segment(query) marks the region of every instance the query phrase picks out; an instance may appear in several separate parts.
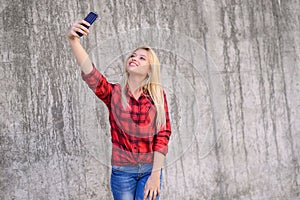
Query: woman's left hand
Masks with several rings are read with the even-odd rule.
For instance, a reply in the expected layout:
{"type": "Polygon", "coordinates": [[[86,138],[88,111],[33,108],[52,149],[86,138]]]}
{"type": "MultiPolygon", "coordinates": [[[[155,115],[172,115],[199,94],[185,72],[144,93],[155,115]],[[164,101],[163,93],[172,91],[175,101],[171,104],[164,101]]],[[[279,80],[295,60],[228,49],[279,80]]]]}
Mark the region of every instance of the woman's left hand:
{"type": "Polygon", "coordinates": [[[148,179],[145,186],[144,191],[144,200],[148,199],[147,198],[148,196],[149,200],[155,200],[158,195],[159,197],[160,193],[160,173],[156,172],[158,173],[151,174],[148,179]]]}

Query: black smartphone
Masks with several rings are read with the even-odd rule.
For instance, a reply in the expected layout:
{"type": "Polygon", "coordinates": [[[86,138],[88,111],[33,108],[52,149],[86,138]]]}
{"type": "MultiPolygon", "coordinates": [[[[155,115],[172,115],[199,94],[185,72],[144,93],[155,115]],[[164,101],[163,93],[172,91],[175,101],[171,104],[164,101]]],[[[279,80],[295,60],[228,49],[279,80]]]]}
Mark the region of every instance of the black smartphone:
{"type": "MultiPolygon", "coordinates": [[[[98,15],[96,13],[92,12],[91,12],[84,18],[85,22],[86,20],[91,26],[96,19],[97,19],[98,15]]],[[[83,36],[83,34],[79,32],[76,33],[81,37],[83,36]]],[[[83,26],[85,26],[86,28],[90,28],[89,27],[83,24],[83,26]]]]}

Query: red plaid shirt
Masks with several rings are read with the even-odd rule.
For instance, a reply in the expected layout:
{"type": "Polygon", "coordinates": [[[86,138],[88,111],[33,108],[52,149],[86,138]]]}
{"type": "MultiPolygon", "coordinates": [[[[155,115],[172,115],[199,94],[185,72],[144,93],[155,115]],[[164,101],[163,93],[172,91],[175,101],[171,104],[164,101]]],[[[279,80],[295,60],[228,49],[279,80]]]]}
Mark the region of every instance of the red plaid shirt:
{"type": "Polygon", "coordinates": [[[156,151],[166,155],[168,151],[168,144],[171,133],[171,129],[167,103],[166,96],[164,92],[164,107],[166,115],[166,123],[157,130],[156,125],[156,108],[152,99],[147,91],[144,91],[137,101],[128,89],[126,91],[126,96],[128,104],[126,107],[123,107],[122,100],[122,89],[120,84],[115,84],[109,83],[105,77],[94,67],[91,73],[87,74],[82,74],[83,79],[94,92],[98,98],[99,98],[107,105],[109,112],[109,120],[111,128],[112,154],[111,163],[118,166],[133,165],[151,163],[153,162],[153,152],[156,151]]]}

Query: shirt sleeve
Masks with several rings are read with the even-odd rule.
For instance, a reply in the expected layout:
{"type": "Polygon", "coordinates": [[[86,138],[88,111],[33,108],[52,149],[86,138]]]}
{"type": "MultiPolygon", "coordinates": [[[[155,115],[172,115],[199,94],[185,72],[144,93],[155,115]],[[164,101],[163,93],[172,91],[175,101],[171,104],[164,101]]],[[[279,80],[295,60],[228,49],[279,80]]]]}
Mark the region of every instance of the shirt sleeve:
{"type": "Polygon", "coordinates": [[[155,136],[156,138],[154,144],[154,151],[157,151],[165,155],[168,153],[168,146],[169,140],[171,133],[171,128],[169,114],[167,101],[165,92],[163,92],[164,94],[164,106],[166,118],[166,122],[159,130],[156,136],[155,136]]]}
{"type": "Polygon", "coordinates": [[[107,80],[96,68],[93,63],[93,70],[88,74],[81,73],[82,79],[86,82],[90,89],[94,92],[96,96],[102,100],[106,105],[110,105],[111,100],[111,96],[113,88],[113,85],[107,81],[107,80]]]}

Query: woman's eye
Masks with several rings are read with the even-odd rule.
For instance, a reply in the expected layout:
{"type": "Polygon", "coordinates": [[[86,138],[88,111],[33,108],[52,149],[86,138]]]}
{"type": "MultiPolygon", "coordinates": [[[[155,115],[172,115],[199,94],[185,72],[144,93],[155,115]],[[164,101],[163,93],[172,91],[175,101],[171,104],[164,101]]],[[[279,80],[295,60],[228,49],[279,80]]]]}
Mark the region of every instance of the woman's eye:
{"type": "Polygon", "coordinates": [[[144,57],[140,57],[141,60],[145,60],[145,58],[144,57]]]}
{"type": "Polygon", "coordinates": [[[131,55],[130,58],[134,57],[134,55],[131,55]]]}

